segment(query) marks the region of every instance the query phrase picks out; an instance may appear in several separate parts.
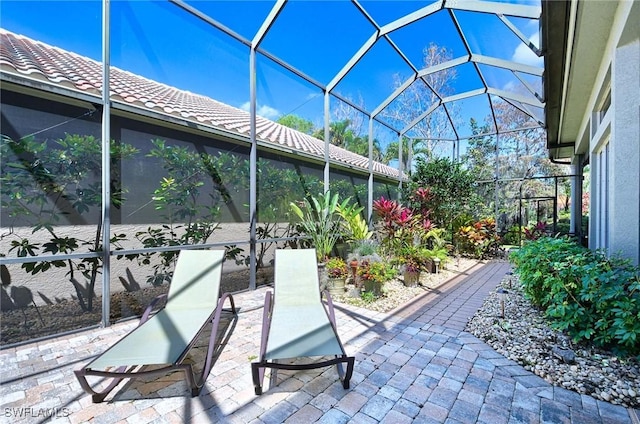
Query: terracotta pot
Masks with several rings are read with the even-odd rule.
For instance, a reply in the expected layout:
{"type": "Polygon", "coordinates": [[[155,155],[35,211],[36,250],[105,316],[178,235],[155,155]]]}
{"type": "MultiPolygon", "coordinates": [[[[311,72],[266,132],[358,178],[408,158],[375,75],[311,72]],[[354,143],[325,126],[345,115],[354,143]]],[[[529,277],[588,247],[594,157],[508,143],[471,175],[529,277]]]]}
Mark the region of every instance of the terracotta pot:
{"type": "Polygon", "coordinates": [[[351,270],[352,275],[351,276],[353,281],[355,282],[357,277],[358,264],[358,260],[356,259],[354,259],[349,262],[349,266],[351,270]]]}

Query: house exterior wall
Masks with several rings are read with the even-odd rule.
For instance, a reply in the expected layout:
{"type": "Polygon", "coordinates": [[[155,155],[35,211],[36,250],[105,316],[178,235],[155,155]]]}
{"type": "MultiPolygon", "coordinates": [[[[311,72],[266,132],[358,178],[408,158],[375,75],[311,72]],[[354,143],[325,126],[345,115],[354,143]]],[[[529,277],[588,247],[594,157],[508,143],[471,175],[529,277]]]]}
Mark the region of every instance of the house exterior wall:
{"type": "Polygon", "coordinates": [[[620,253],[638,264],[640,260],[640,38],[616,47],[612,65],[612,104],[614,115],[612,122],[612,137],[614,141],[611,145],[611,184],[609,216],[610,240],[609,253],[620,253]]]}
{"type": "Polygon", "coordinates": [[[589,140],[589,155],[591,168],[589,248],[604,249],[611,255],[620,255],[629,259],[637,265],[640,261],[640,40],[637,23],[634,18],[637,14],[637,8],[631,12],[622,3],[612,26],[608,47],[603,53],[596,82],[592,90],[589,104],[586,109],[582,128],[584,137],[589,140]]]}

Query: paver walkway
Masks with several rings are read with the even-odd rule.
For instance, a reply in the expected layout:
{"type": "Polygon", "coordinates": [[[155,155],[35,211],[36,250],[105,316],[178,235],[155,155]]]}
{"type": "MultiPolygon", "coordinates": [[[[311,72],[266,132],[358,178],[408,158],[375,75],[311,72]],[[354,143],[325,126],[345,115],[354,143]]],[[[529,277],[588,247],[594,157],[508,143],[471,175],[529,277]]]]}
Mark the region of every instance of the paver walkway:
{"type": "Polygon", "coordinates": [[[180,374],[147,381],[135,380],[125,384],[102,404],[93,404],[80,388],[72,372],[134,327],[136,322],[121,323],[105,329],[91,330],[0,351],[0,367],[2,382],[0,389],[0,422],[48,422],[52,414],[55,422],[198,423],[411,423],[633,423],[630,410],[553,386],[496,352],[479,339],[463,331],[466,323],[509,270],[506,262],[492,262],[479,266],[387,314],[337,304],[338,330],[348,353],[356,355],[356,366],[350,389],[344,391],[333,368],[300,372],[279,371],[274,385],[261,396],[254,396],[249,363],[257,356],[262,315],[261,307],[265,288],[235,295],[241,311],[228,343],[214,366],[201,395],[192,399],[180,374]]]}

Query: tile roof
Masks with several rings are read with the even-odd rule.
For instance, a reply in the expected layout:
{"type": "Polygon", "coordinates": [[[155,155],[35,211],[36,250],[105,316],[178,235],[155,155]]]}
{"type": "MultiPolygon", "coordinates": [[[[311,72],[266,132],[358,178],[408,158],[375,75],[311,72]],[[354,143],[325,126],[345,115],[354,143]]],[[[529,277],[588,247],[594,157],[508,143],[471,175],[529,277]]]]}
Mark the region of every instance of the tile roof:
{"type": "MultiPolygon", "coordinates": [[[[111,97],[112,101],[173,116],[243,136],[248,140],[250,135],[250,116],[248,112],[228,105],[207,97],[182,90],[112,67],[111,72],[111,97]]],[[[0,28],[0,70],[4,73],[8,73],[42,81],[95,96],[101,96],[102,76],[102,64],[93,60],[10,32],[0,28]]],[[[256,116],[257,139],[261,141],[278,145],[315,156],[324,158],[324,142],[308,135],[261,117],[256,116]]],[[[368,158],[359,155],[331,144],[329,152],[330,161],[368,170],[368,158]]],[[[398,169],[374,161],[373,166],[374,173],[392,177],[398,177],[398,169]]]]}

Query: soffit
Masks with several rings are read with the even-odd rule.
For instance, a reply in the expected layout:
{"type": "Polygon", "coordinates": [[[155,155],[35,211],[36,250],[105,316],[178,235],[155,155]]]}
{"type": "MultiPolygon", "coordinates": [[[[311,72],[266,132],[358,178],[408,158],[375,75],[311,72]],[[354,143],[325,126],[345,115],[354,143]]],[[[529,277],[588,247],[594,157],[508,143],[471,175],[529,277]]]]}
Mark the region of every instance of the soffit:
{"type": "Polygon", "coordinates": [[[571,62],[566,90],[567,94],[561,123],[560,142],[574,142],[578,136],[581,126],[592,111],[586,109],[593,106],[589,100],[595,88],[596,77],[601,70],[603,60],[609,60],[604,53],[607,45],[617,6],[617,2],[592,1],[594,2],[579,2],[576,29],[574,41],[574,48],[571,54],[571,62]]]}

